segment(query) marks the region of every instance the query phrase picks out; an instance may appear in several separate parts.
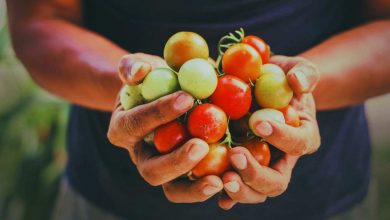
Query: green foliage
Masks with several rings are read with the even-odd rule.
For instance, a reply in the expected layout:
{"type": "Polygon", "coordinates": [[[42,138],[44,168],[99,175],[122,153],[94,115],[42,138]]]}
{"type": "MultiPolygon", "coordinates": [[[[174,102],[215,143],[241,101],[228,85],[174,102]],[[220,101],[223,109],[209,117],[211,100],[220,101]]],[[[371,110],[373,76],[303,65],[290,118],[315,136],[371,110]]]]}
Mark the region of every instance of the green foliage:
{"type": "Polygon", "coordinates": [[[59,182],[66,160],[66,156],[64,148],[65,132],[68,110],[68,105],[36,87],[15,57],[11,49],[9,38],[5,25],[0,26],[0,151],[0,219],[5,220],[17,219],[30,220],[42,220],[49,219],[58,189],[59,182]]]}

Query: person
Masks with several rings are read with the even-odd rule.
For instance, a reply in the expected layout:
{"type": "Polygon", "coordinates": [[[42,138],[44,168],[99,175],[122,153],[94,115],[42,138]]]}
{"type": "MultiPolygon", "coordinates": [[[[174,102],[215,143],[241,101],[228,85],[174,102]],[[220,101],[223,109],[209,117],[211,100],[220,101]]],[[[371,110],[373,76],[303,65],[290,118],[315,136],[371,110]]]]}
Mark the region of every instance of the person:
{"type": "MultiPolygon", "coordinates": [[[[361,204],[368,191],[370,176],[370,145],[363,101],[390,91],[389,63],[386,58],[390,52],[390,20],[380,20],[364,23],[360,11],[362,1],[340,0],[297,0],[191,1],[170,0],[166,1],[40,0],[7,0],[10,29],[16,54],[34,79],[40,86],[72,103],[68,133],[68,160],[55,219],[286,219],[324,219],[334,217],[361,204]],[[207,153],[207,146],[202,140],[192,139],[177,150],[164,156],[153,155],[148,147],[141,144],[141,138],[159,125],[174,119],[192,107],[193,98],[183,92],[177,92],[126,112],[115,101],[122,84],[118,76],[118,63],[121,59],[120,73],[131,83],[140,80],[149,70],[166,64],[161,57],[164,42],[175,32],[186,30],[197,32],[207,40],[213,57],[215,58],[218,39],[225,34],[242,26],[248,33],[260,36],[268,42],[274,52],[286,56],[274,56],[270,61],[279,65],[286,71],[289,82],[296,94],[294,102],[300,114],[302,126],[294,129],[271,121],[262,121],[256,129],[257,133],[287,154],[269,169],[255,163],[252,156],[242,147],[234,148],[229,156],[235,170],[220,177],[208,176],[192,182],[178,177],[192,169],[207,153]]],[[[366,9],[376,9],[375,16],[388,16],[389,5],[384,1],[368,1],[366,9]]],[[[370,217],[359,215],[363,220],[370,217]]]]}

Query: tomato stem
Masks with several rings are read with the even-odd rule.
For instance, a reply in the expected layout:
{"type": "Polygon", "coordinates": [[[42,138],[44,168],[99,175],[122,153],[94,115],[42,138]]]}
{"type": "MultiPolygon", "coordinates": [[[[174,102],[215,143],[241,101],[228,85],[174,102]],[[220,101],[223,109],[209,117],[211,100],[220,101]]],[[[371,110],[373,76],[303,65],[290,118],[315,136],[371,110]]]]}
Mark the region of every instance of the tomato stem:
{"type": "Polygon", "coordinates": [[[224,52],[225,51],[231,46],[242,41],[245,36],[245,33],[243,28],[238,29],[240,30],[235,30],[234,33],[230,33],[224,36],[219,40],[217,48],[218,48],[218,57],[216,61],[216,69],[220,76],[223,75],[223,71],[221,69],[221,63],[224,52]]]}

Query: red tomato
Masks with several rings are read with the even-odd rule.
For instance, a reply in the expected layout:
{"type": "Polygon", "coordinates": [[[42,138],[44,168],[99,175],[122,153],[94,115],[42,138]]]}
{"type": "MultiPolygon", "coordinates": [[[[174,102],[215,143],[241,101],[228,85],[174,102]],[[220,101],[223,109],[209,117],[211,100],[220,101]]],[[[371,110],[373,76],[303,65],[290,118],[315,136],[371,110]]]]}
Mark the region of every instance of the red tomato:
{"type": "Polygon", "coordinates": [[[226,145],[215,144],[211,144],[210,147],[208,154],[194,167],[192,171],[192,175],[197,178],[198,178],[209,175],[216,175],[218,176],[222,174],[227,171],[230,167],[230,162],[228,156],[228,151],[229,147],[226,145]]]}
{"type": "Polygon", "coordinates": [[[270,54],[270,48],[265,42],[265,41],[258,37],[256,36],[250,35],[243,38],[242,43],[245,43],[250,45],[254,48],[255,48],[257,52],[261,55],[263,65],[269,62],[270,54]]]}
{"type": "Polygon", "coordinates": [[[287,124],[294,127],[299,127],[300,125],[300,121],[299,116],[296,110],[290,105],[289,105],[284,108],[279,110],[282,112],[285,119],[286,124],[287,124]]]}
{"type": "Polygon", "coordinates": [[[222,109],[217,106],[212,104],[206,103],[207,104],[202,104],[194,108],[190,114],[188,118],[187,127],[190,134],[194,137],[200,138],[204,140],[208,143],[215,143],[219,141],[224,135],[226,131],[227,127],[227,119],[226,115],[222,109]]]}
{"type": "Polygon", "coordinates": [[[252,98],[251,94],[251,90],[249,86],[244,82],[240,79],[234,76],[230,75],[224,75],[218,79],[218,83],[216,89],[210,98],[211,102],[216,105],[220,107],[231,119],[238,119],[242,117],[247,114],[251,105],[252,98]]]}
{"type": "Polygon", "coordinates": [[[164,154],[168,153],[172,151],[186,142],[190,138],[188,133],[185,127],[178,121],[173,121],[166,124],[160,126],[155,130],[154,135],[154,143],[157,150],[159,153],[164,154]]]}
{"type": "Polygon", "coordinates": [[[249,150],[256,160],[258,162],[263,166],[268,166],[270,162],[271,158],[271,154],[269,146],[266,142],[258,140],[259,139],[255,138],[247,142],[243,143],[243,146],[247,148],[249,150]]]}
{"type": "Polygon", "coordinates": [[[260,76],[261,72],[262,61],[259,53],[251,46],[247,44],[239,43],[228,48],[225,52],[222,58],[222,68],[225,74],[232,75],[236,76],[242,80],[247,83],[251,81],[254,82],[260,76]]]}

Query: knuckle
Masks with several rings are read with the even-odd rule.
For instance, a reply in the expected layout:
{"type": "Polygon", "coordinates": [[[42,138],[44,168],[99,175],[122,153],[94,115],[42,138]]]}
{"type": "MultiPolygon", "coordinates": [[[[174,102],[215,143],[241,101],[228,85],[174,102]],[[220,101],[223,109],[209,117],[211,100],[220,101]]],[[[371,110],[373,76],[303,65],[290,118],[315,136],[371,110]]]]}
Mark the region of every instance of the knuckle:
{"type": "Polygon", "coordinates": [[[267,181],[264,175],[261,175],[257,173],[252,174],[254,175],[250,175],[246,178],[245,183],[253,188],[258,188],[265,184],[266,184],[267,181]]]}
{"type": "Polygon", "coordinates": [[[163,186],[163,191],[165,196],[169,202],[174,203],[178,203],[180,202],[176,194],[173,192],[172,187],[168,186],[163,186]]]}
{"type": "Polygon", "coordinates": [[[274,189],[273,191],[269,193],[271,197],[275,197],[280,195],[286,191],[288,187],[288,183],[286,182],[279,182],[281,183],[277,183],[274,185],[274,189]]]}
{"type": "Polygon", "coordinates": [[[263,203],[266,201],[267,197],[263,195],[261,196],[260,196],[255,200],[253,202],[254,204],[263,203]]]}
{"type": "Polygon", "coordinates": [[[152,170],[148,169],[145,169],[142,165],[139,169],[139,171],[141,175],[147,183],[148,183],[152,186],[157,186],[161,185],[161,182],[157,179],[155,174],[152,170]]]}

